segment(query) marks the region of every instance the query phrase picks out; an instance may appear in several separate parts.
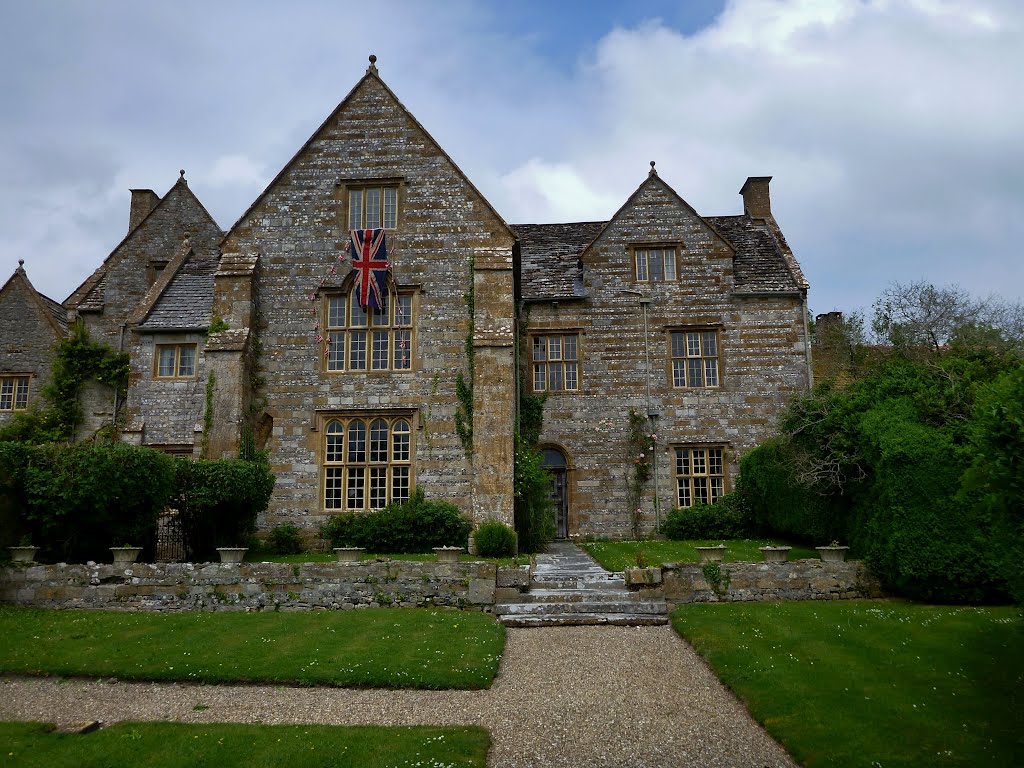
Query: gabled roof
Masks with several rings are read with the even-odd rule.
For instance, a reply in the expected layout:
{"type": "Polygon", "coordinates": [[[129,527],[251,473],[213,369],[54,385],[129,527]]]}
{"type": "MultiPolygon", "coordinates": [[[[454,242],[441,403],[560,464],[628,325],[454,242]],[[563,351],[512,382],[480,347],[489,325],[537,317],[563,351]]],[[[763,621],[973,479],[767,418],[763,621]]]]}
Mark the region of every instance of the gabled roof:
{"type": "Polygon", "coordinates": [[[63,302],[63,306],[68,309],[83,311],[99,311],[103,309],[104,299],[105,279],[109,270],[118,263],[122,254],[122,249],[135,234],[140,231],[146,222],[159,215],[173,196],[185,195],[193,202],[215,228],[220,229],[216,222],[189,187],[182,171],[178,180],[153,208],[135,227],[131,229],[105,259],[101,265],[63,302]]]}
{"type": "Polygon", "coordinates": [[[799,279],[792,272],[780,245],[765,220],[752,218],[744,215],[710,217],[706,219],[731,243],[736,252],[734,263],[734,288],[736,293],[796,292],[806,287],[801,274],[799,279]]]}
{"type": "Polygon", "coordinates": [[[214,274],[218,269],[219,260],[214,250],[199,254],[186,237],[173,260],[168,264],[128,320],[140,331],[193,330],[205,329],[210,325],[214,283],[214,274]]]}
{"type": "Polygon", "coordinates": [[[5,294],[19,285],[29,296],[31,301],[37,309],[41,319],[52,327],[57,338],[62,338],[68,335],[68,326],[66,312],[62,305],[37,291],[30,281],[24,268],[24,261],[19,259],[19,264],[15,271],[12,275],[0,289],[0,301],[5,294]]]}
{"type": "Polygon", "coordinates": [[[444,157],[468,187],[491,213],[509,235],[514,235],[508,224],[459,167],[379,76],[375,63],[376,56],[370,55],[370,64],[364,75],[307,140],[289,160],[267,186],[225,234],[222,243],[243,223],[306,151],[330,125],[364,84],[371,81],[379,85],[422,134],[438,153],[444,157]]]}
{"type": "Polygon", "coordinates": [[[519,241],[521,257],[522,297],[527,301],[585,298],[582,260],[587,250],[648,185],[655,183],[662,185],[684,206],[709,226],[733,251],[734,291],[739,294],[778,293],[796,293],[809,287],[775,220],[758,219],[745,215],[702,217],[666,183],[660,180],[653,168],[648,176],[610,221],[533,225],[516,225],[512,227],[519,241]]]}
{"type": "Polygon", "coordinates": [[[534,224],[512,225],[512,230],[520,242],[522,288],[524,300],[572,299],[585,297],[579,260],[583,251],[603,229],[607,221],[560,224],[534,224]]]}

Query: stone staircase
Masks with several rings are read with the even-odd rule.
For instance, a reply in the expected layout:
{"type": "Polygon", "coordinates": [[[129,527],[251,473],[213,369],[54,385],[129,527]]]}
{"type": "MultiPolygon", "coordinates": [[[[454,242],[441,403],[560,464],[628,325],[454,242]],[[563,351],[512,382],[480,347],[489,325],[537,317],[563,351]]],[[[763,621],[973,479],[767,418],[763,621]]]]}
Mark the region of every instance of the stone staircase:
{"type": "Polygon", "coordinates": [[[625,586],[623,574],[606,571],[574,544],[567,542],[553,542],[538,556],[528,591],[495,603],[495,614],[504,625],[515,627],[530,627],[609,624],[634,626],[667,624],[668,620],[667,606],[664,599],[651,600],[630,592],[625,586]]]}

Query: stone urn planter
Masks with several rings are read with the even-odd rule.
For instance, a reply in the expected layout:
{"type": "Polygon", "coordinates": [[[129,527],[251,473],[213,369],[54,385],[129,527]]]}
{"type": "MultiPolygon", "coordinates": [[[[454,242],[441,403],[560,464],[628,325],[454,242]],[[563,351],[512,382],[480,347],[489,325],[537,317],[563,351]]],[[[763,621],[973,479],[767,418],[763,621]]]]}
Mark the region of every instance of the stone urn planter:
{"type": "Polygon", "coordinates": [[[448,563],[455,563],[459,561],[459,556],[463,551],[463,547],[449,547],[434,547],[433,550],[437,558],[437,562],[448,563]]]}
{"type": "Polygon", "coordinates": [[[124,565],[136,562],[139,555],[142,551],[142,547],[133,547],[128,545],[119,547],[111,547],[110,549],[113,555],[113,565],[124,565]]]}
{"type": "Polygon", "coordinates": [[[845,562],[849,546],[828,545],[830,546],[820,546],[815,548],[819,555],[822,562],[845,562]]]}
{"type": "Polygon", "coordinates": [[[701,563],[714,562],[723,562],[725,550],[725,544],[721,545],[708,547],[696,547],[701,563]]]}
{"type": "Polygon", "coordinates": [[[337,547],[332,549],[336,556],[336,561],[348,563],[358,562],[366,548],[356,547],[337,547]]]}
{"type": "Polygon", "coordinates": [[[762,554],[764,562],[786,562],[788,558],[788,554],[791,549],[791,546],[765,546],[758,549],[762,554]]]}
{"type": "Polygon", "coordinates": [[[222,563],[241,563],[248,548],[244,547],[218,547],[217,550],[220,556],[222,563]]]}
{"type": "Polygon", "coordinates": [[[26,545],[14,546],[8,547],[11,554],[11,558],[13,562],[34,562],[37,551],[41,548],[34,546],[26,545]]]}

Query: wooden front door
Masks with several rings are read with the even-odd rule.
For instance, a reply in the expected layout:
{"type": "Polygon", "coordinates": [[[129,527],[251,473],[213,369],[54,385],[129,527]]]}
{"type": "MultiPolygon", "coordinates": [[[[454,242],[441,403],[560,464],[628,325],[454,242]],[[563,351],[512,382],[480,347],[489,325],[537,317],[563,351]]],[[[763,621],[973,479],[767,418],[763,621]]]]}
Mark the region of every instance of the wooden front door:
{"type": "Polygon", "coordinates": [[[552,477],[550,495],[555,514],[556,530],[556,538],[561,539],[567,538],[569,534],[568,496],[567,479],[567,463],[563,454],[555,448],[543,449],[543,468],[549,472],[552,477]]]}

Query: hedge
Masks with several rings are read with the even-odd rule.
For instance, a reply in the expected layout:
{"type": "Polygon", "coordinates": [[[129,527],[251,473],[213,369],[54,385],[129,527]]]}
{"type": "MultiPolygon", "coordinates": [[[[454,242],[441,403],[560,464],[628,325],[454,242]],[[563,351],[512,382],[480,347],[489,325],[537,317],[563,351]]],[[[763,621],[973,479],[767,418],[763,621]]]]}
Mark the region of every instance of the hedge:
{"type": "Polygon", "coordinates": [[[350,512],[334,516],[320,528],[322,536],[330,541],[334,547],[362,547],[371,552],[382,553],[429,553],[433,547],[450,546],[466,547],[473,522],[453,504],[440,500],[427,500],[421,489],[416,489],[410,499],[403,503],[391,504],[381,509],[366,513],[350,512]]]}

